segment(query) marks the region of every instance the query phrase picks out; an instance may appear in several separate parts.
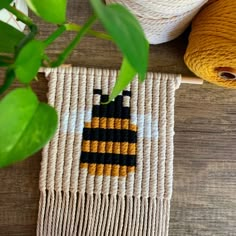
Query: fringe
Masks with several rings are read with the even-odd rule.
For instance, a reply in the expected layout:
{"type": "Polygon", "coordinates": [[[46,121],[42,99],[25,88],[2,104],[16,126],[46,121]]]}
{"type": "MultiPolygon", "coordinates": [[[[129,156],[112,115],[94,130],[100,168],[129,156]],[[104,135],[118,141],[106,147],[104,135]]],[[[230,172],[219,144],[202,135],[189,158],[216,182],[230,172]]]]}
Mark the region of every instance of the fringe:
{"type": "Polygon", "coordinates": [[[76,193],[72,193],[71,196],[72,199],[69,203],[69,204],[68,221],[68,223],[67,221],[68,226],[66,234],[66,236],[71,236],[73,232],[73,226],[75,222],[76,205],[77,199],[77,195],[76,193]]]}
{"type": "Polygon", "coordinates": [[[131,236],[135,235],[156,236],[167,236],[168,234],[170,211],[170,199],[147,198],[128,196],[122,196],[95,194],[78,193],[67,193],[56,191],[42,191],[40,194],[40,208],[38,220],[37,236],[43,236],[47,235],[54,236],[65,235],[70,236],[74,235],[87,236],[106,236],[111,235],[118,236],[122,235],[131,236]]]}

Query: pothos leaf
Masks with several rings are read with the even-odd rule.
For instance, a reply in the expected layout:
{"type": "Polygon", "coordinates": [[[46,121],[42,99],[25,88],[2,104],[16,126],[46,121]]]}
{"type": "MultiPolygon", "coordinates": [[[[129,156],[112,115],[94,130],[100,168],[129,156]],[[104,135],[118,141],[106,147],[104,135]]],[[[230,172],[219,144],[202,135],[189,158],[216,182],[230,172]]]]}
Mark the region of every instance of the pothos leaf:
{"type": "Polygon", "coordinates": [[[31,40],[26,46],[22,48],[17,57],[14,65],[15,67],[15,73],[17,78],[23,83],[29,83],[36,75],[41,65],[44,54],[44,46],[43,42],[35,40],[31,40]]]}
{"type": "Polygon", "coordinates": [[[122,64],[121,69],[119,72],[118,77],[116,81],[115,85],[109,98],[109,100],[108,102],[112,101],[116,96],[120,94],[120,92],[124,90],[126,87],[133,79],[137,73],[134,69],[129,63],[126,58],[124,58],[122,64]]]}
{"type": "Polygon", "coordinates": [[[41,17],[46,21],[51,23],[60,24],[64,23],[66,19],[66,10],[67,0],[26,0],[26,2],[30,9],[37,15],[41,17]]]}
{"type": "Polygon", "coordinates": [[[1,34],[0,39],[0,52],[7,53],[14,53],[16,45],[23,39],[25,35],[21,32],[19,31],[15,28],[10,25],[7,24],[7,23],[0,21],[0,30],[1,34]]]}
{"type": "Polygon", "coordinates": [[[24,88],[20,88],[12,91],[0,101],[0,108],[1,112],[0,121],[0,168],[24,159],[28,157],[39,150],[48,142],[55,132],[57,127],[57,113],[53,108],[46,104],[39,102],[36,96],[31,89],[24,88]]]}
{"type": "Polygon", "coordinates": [[[146,39],[143,31],[139,23],[136,19],[126,8],[121,5],[117,4],[113,4],[105,6],[100,0],[90,0],[92,6],[99,19],[107,31],[112,37],[118,47],[126,58],[126,59],[133,68],[135,70],[136,70],[142,80],[144,80],[147,70],[149,49],[149,45],[146,39]]]}
{"type": "Polygon", "coordinates": [[[10,6],[10,3],[14,0],[1,0],[0,3],[0,10],[8,6],[9,4],[10,6]]]}

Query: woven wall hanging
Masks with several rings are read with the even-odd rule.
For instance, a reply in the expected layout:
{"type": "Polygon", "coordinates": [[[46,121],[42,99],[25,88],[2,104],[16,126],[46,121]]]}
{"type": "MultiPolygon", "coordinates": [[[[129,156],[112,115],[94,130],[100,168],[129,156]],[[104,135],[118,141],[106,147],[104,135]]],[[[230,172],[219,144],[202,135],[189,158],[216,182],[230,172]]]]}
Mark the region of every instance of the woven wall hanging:
{"type": "Polygon", "coordinates": [[[172,192],[173,170],[174,103],[175,91],[179,86],[181,80],[180,76],[156,73],[149,73],[145,82],[140,84],[136,78],[113,102],[105,106],[102,102],[107,100],[116,79],[117,72],[112,70],[73,68],[46,69],[46,75],[49,80],[49,92],[48,97],[49,103],[57,109],[60,119],[58,131],[51,142],[44,148],[40,176],[40,199],[37,232],[37,236],[80,235],[102,236],[135,235],[168,235],[170,204],[172,192]]]}

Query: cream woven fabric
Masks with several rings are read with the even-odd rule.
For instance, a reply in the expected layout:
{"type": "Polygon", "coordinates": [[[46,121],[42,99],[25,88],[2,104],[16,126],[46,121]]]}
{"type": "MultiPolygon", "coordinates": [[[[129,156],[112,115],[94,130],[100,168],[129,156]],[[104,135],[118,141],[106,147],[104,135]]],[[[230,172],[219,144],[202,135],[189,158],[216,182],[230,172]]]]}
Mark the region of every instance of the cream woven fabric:
{"type": "Polygon", "coordinates": [[[115,70],[76,68],[59,68],[46,70],[49,81],[49,92],[48,97],[49,103],[57,109],[60,119],[58,131],[52,141],[44,148],[40,176],[40,196],[37,233],[38,236],[79,235],[101,236],[106,235],[155,235],[164,236],[168,235],[170,204],[172,192],[173,170],[174,105],[176,88],[178,88],[181,80],[180,76],[168,74],[149,73],[144,83],[139,83],[137,79],[118,96],[116,100],[107,105],[101,103],[106,100],[113,87],[117,74],[115,70]]]}

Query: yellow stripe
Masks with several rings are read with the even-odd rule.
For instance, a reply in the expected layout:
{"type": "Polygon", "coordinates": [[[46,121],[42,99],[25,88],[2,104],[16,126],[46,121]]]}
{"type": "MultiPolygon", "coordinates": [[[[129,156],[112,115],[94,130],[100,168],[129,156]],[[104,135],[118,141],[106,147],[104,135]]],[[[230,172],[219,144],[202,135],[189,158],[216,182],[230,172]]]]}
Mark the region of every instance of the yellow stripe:
{"type": "Polygon", "coordinates": [[[81,163],[79,168],[83,168],[88,169],[88,173],[91,175],[95,175],[100,176],[104,175],[105,176],[120,176],[124,177],[127,176],[127,173],[131,173],[135,172],[135,168],[134,166],[130,167],[117,165],[105,164],[95,164],[81,163]]]}
{"type": "Polygon", "coordinates": [[[91,175],[95,175],[96,173],[96,168],[97,164],[95,163],[91,163],[93,164],[89,164],[88,169],[88,173],[91,175]]]}
{"type": "Polygon", "coordinates": [[[105,164],[104,167],[104,172],[103,172],[105,176],[111,176],[112,165],[110,164],[105,164]]]}
{"type": "Polygon", "coordinates": [[[119,176],[119,171],[120,165],[113,165],[112,168],[111,172],[111,176],[119,176]]]}
{"type": "Polygon", "coordinates": [[[94,141],[84,140],[82,146],[82,151],[84,152],[103,153],[128,155],[136,155],[137,152],[136,143],[120,142],[114,142],[108,141],[110,142],[100,141],[94,141]]]}
{"type": "Polygon", "coordinates": [[[127,166],[120,166],[120,170],[119,175],[120,176],[124,177],[127,176],[127,166]]]}
{"type": "Polygon", "coordinates": [[[128,173],[136,172],[135,171],[135,166],[130,166],[126,167],[128,168],[128,173]]]}
{"type": "Polygon", "coordinates": [[[88,167],[88,163],[80,163],[80,168],[84,168],[87,169],[88,167]]]}
{"type": "Polygon", "coordinates": [[[109,118],[103,117],[102,118],[98,117],[93,117],[91,122],[85,122],[84,127],[87,128],[95,128],[112,129],[124,129],[133,131],[137,131],[137,126],[133,124],[130,124],[130,119],[113,118],[109,118]]]}

